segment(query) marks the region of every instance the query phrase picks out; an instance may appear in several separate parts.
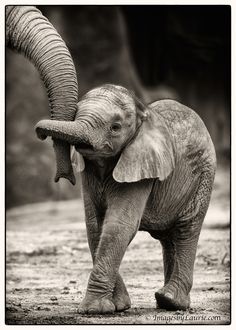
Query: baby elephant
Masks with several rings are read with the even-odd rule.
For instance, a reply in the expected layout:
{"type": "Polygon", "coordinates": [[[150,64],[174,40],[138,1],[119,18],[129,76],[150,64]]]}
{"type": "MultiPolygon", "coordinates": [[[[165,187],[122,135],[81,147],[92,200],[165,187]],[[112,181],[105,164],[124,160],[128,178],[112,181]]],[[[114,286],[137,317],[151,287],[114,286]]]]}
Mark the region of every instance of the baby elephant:
{"type": "Polygon", "coordinates": [[[190,292],[193,281],[193,270],[198,240],[202,224],[208,207],[213,184],[216,166],[215,150],[209,134],[203,122],[194,111],[173,100],[163,100],[145,105],[128,90],[120,86],[107,84],[89,91],[79,102],[76,118],[74,122],[50,120],[40,121],[35,128],[39,137],[51,136],[68,142],[75,147],[74,157],[82,177],[83,192],[88,240],[93,260],[93,269],[90,275],[86,294],[79,308],[79,313],[111,313],[127,309],[131,306],[129,296],[119,271],[120,265],[125,252],[138,230],[147,231],[154,238],[160,240],[163,249],[164,269],[164,286],[154,294],[159,307],[169,310],[186,310],[190,304],[190,292]]]}

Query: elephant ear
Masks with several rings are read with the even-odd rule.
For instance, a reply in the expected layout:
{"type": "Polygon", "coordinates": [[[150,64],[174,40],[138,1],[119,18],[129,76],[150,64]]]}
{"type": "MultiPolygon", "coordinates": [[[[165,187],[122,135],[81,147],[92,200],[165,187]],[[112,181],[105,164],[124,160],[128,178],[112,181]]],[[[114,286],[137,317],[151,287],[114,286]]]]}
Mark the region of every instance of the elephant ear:
{"type": "Polygon", "coordinates": [[[162,117],[157,113],[153,113],[152,108],[147,117],[147,111],[145,111],[145,116],[146,120],[142,122],[141,126],[137,135],[134,139],[123,151],[116,166],[113,171],[113,178],[118,182],[136,182],[142,180],[142,179],[157,178],[162,182],[171,173],[174,168],[174,155],[171,137],[162,117]]]}
{"type": "Polygon", "coordinates": [[[75,170],[78,174],[78,172],[82,172],[84,170],[85,166],[84,160],[82,155],[78,152],[76,151],[74,146],[72,146],[71,149],[71,160],[72,164],[75,168],[75,170]]]}

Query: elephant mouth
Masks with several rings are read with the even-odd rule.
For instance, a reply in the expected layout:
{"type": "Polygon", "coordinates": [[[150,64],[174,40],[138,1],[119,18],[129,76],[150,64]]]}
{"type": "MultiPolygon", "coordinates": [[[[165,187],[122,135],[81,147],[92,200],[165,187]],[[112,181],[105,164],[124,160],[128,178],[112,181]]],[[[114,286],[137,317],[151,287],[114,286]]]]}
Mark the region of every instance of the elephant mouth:
{"type": "Polygon", "coordinates": [[[81,143],[78,143],[74,145],[76,150],[77,151],[84,156],[94,155],[95,151],[93,145],[89,144],[91,143],[83,142],[79,142],[81,143]]]}
{"type": "Polygon", "coordinates": [[[82,155],[88,158],[94,159],[97,158],[105,157],[110,157],[114,155],[114,151],[104,149],[104,147],[100,148],[95,148],[93,145],[88,142],[79,142],[74,145],[76,150],[77,151],[82,155]]]}
{"type": "Polygon", "coordinates": [[[75,149],[78,151],[94,151],[94,147],[89,143],[85,142],[79,142],[81,143],[77,143],[75,146],[75,149]]]}
{"type": "Polygon", "coordinates": [[[102,150],[98,150],[94,148],[91,144],[87,143],[78,143],[80,144],[75,144],[74,146],[76,150],[77,151],[83,156],[89,159],[106,158],[112,157],[114,154],[114,152],[109,152],[102,150]]]}

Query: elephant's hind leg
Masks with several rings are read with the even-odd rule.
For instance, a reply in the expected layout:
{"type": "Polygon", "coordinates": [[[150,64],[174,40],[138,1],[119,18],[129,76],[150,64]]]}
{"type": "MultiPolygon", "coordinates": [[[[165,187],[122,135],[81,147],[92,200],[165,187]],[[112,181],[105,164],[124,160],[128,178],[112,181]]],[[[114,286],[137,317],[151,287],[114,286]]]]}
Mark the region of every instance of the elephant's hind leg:
{"type": "Polygon", "coordinates": [[[163,248],[164,268],[164,272],[165,278],[164,287],[154,294],[158,305],[161,308],[169,310],[185,310],[189,307],[190,303],[190,298],[189,293],[191,289],[192,285],[192,281],[193,265],[195,257],[197,238],[195,241],[194,247],[192,239],[186,244],[182,244],[181,240],[176,240],[172,239],[167,243],[166,241],[163,248]]]}
{"type": "Polygon", "coordinates": [[[173,272],[175,258],[176,250],[175,252],[175,247],[173,242],[172,239],[168,238],[170,239],[161,239],[160,241],[162,246],[163,256],[164,275],[164,285],[168,285],[167,284],[169,281],[173,272]]]}
{"type": "Polygon", "coordinates": [[[214,177],[213,173],[206,172],[201,175],[199,186],[197,191],[177,220],[173,233],[169,238],[162,241],[164,262],[165,283],[163,288],[156,292],[155,296],[159,307],[169,310],[186,310],[190,304],[190,292],[193,280],[193,271],[199,235],[201,230],[202,223],[204,219],[209,203],[212,186],[214,177]]]}

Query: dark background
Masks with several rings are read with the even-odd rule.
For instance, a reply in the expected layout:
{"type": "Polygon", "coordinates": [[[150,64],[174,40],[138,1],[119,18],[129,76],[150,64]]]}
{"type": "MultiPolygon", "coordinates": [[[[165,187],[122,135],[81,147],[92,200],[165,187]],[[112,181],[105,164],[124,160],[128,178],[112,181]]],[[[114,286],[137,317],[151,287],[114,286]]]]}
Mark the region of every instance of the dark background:
{"type": "MultiPolygon", "coordinates": [[[[80,95],[84,94],[87,90],[104,83],[120,84],[135,91],[142,99],[148,102],[163,98],[175,99],[194,109],[203,119],[211,135],[216,148],[219,166],[227,166],[230,156],[230,128],[231,70],[230,66],[231,18],[230,6],[214,6],[37,6],[58,30],[70,50],[77,69],[80,95]]],[[[52,181],[56,171],[52,142],[48,139],[42,143],[35,137],[34,126],[38,120],[49,117],[47,96],[37,70],[23,56],[6,49],[6,206],[10,207],[33,202],[74,198],[80,195],[78,184],[74,187],[64,180],[57,184],[52,181]]]]}

